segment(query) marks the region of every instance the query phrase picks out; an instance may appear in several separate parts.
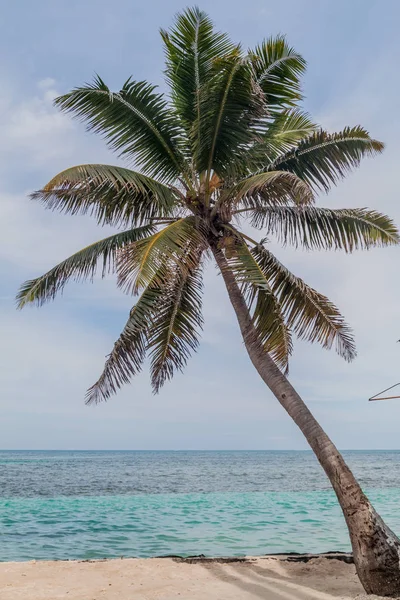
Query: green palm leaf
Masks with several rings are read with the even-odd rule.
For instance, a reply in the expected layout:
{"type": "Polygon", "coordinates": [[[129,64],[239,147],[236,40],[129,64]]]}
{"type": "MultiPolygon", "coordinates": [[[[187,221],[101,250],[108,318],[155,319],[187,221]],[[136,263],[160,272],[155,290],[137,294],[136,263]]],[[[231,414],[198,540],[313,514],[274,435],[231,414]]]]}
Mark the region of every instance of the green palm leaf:
{"type": "Polygon", "coordinates": [[[162,289],[150,284],[143,292],[130,312],[128,320],[119,338],[115,343],[112,351],[108,357],[101,375],[97,381],[88,389],[86,396],[86,404],[95,404],[106,400],[125,384],[129,382],[133,376],[140,372],[145,357],[150,323],[162,295],[162,289]]]}
{"type": "Polygon", "coordinates": [[[276,158],[269,167],[270,170],[286,170],[296,174],[315,189],[327,191],[334,184],[343,177],[353,168],[357,167],[364,156],[372,156],[383,151],[384,145],[380,142],[371,138],[366,130],[359,126],[351,127],[347,127],[341,132],[330,134],[321,130],[300,142],[296,149],[276,158]]]}
{"type": "Polygon", "coordinates": [[[273,120],[269,120],[264,131],[251,147],[244,152],[242,159],[247,166],[253,171],[264,171],[267,164],[272,163],[281,155],[286,153],[295,148],[306,138],[308,138],[318,130],[318,126],[310,119],[309,115],[296,108],[283,110],[275,115],[273,120]]]}
{"type": "Polygon", "coordinates": [[[195,129],[193,133],[196,145],[194,151],[194,159],[197,170],[201,173],[206,170],[209,177],[213,169],[219,176],[229,171],[230,164],[234,161],[236,151],[247,145],[254,140],[257,132],[252,129],[253,125],[264,115],[265,107],[263,99],[258,88],[255,83],[247,61],[243,58],[239,46],[230,55],[226,55],[215,60],[207,84],[203,86],[200,96],[200,110],[202,115],[201,126],[201,136],[199,137],[195,129]]]}
{"type": "Polygon", "coordinates": [[[253,226],[265,230],[266,235],[271,234],[276,235],[281,243],[294,245],[295,247],[302,246],[308,249],[341,249],[348,253],[358,249],[367,249],[374,246],[386,246],[399,244],[400,239],[398,230],[390,218],[378,212],[363,208],[351,209],[334,209],[318,208],[314,206],[295,207],[283,206],[273,206],[249,209],[253,226]]]}
{"type": "Polygon", "coordinates": [[[140,288],[146,288],[152,281],[159,285],[162,285],[170,270],[175,264],[188,269],[194,268],[196,261],[195,257],[197,252],[206,248],[207,242],[202,232],[196,228],[196,222],[194,217],[187,217],[170,224],[151,236],[127,247],[124,251],[120,253],[117,268],[119,286],[129,293],[136,294],[140,288]]]}
{"type": "Polygon", "coordinates": [[[181,265],[177,264],[171,277],[163,289],[163,296],[157,307],[157,312],[154,316],[149,333],[148,344],[151,360],[151,379],[154,392],[157,393],[165,382],[173,377],[175,370],[182,371],[191,353],[197,349],[199,342],[199,334],[203,326],[202,307],[202,294],[203,286],[201,269],[197,267],[190,269],[182,269],[181,265]]]}
{"type": "Polygon", "coordinates": [[[155,93],[155,87],[143,81],[139,82],[128,79],[119,92],[112,92],[98,75],[92,83],[76,89],[65,95],[58,97],[54,103],[64,111],[71,112],[87,123],[87,129],[103,135],[111,148],[118,151],[122,157],[132,158],[145,174],[170,181],[178,177],[187,170],[179,145],[180,130],[174,115],[169,109],[162,95],[155,93]]]}
{"type": "Polygon", "coordinates": [[[269,145],[269,150],[268,154],[271,155],[273,151],[285,152],[298,145],[304,138],[307,138],[318,130],[318,126],[313,122],[308,114],[297,108],[282,110],[269,125],[261,143],[265,143],[269,145]]]}
{"type": "Polygon", "coordinates": [[[224,252],[227,262],[237,281],[241,285],[259,337],[266,351],[270,353],[278,366],[287,372],[289,357],[292,351],[292,346],[290,332],[286,326],[279,304],[262,269],[238,232],[231,228],[236,244],[228,249],[232,252],[224,252]]]}
{"type": "Polygon", "coordinates": [[[174,26],[168,31],[160,30],[165,46],[167,80],[170,86],[173,105],[181,119],[188,136],[192,135],[193,124],[197,121],[197,134],[200,134],[201,121],[200,100],[200,92],[202,87],[207,81],[211,71],[214,60],[232,51],[233,47],[227,35],[215,32],[211,21],[207,14],[196,8],[189,8],[177,15],[174,26]]]}
{"type": "Polygon", "coordinates": [[[247,208],[252,207],[261,207],[271,205],[294,203],[300,205],[305,204],[309,204],[313,202],[313,195],[312,191],[304,181],[295,175],[284,171],[268,171],[245,178],[223,192],[216,206],[215,211],[223,202],[228,202],[233,206],[241,204],[247,208]]]}
{"type": "Polygon", "coordinates": [[[312,342],[318,342],[325,348],[330,349],[335,342],[337,353],[348,361],[352,360],[357,355],[351,330],[335,305],[326,297],[307,285],[303,280],[295,276],[283,265],[264,247],[259,245],[252,249],[252,253],[268,281],[272,291],[277,298],[285,317],[287,327],[291,330],[301,339],[312,342]]]}
{"type": "Polygon", "coordinates": [[[35,192],[31,195],[32,199],[41,201],[47,208],[71,214],[89,214],[94,216],[99,224],[106,224],[115,226],[124,225],[140,225],[157,216],[166,216],[171,215],[176,211],[177,199],[177,192],[149,177],[122,167],[98,164],[90,164],[76,166],[63,171],[57,175],[41,190],[35,192]]]}
{"type": "Polygon", "coordinates": [[[99,262],[102,261],[102,275],[114,268],[117,252],[124,247],[150,235],[156,230],[151,224],[141,227],[116,234],[95,243],[81,250],[65,260],[40,277],[26,282],[21,287],[17,296],[18,308],[22,308],[29,303],[35,303],[40,306],[49,301],[54,299],[58,292],[61,292],[69,280],[80,281],[88,279],[92,280],[97,270],[99,262]]]}
{"type": "MultiPolygon", "coordinates": [[[[254,298],[253,323],[265,350],[270,353],[277,365],[282,369],[285,374],[289,374],[289,359],[293,351],[292,337],[290,330],[286,325],[283,318],[282,312],[277,313],[278,302],[270,292],[266,293],[263,289],[259,288],[257,291],[253,290],[254,298]]],[[[253,296],[249,295],[250,301],[253,296]]]]}
{"type": "Polygon", "coordinates": [[[300,76],[304,73],[306,65],[305,60],[288,45],[284,36],[279,36],[267,39],[260,45],[256,47],[254,51],[250,52],[250,57],[256,80],[258,84],[264,92],[267,105],[270,112],[274,112],[283,108],[293,106],[302,98],[300,84],[300,76]]]}

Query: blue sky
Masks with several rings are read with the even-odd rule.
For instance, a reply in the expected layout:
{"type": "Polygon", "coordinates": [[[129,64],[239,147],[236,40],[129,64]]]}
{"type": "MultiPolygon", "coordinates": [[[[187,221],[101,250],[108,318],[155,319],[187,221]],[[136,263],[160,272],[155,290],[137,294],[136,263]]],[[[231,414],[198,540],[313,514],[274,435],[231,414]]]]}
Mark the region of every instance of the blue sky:
{"type": "MultiPolygon", "coordinates": [[[[219,277],[212,267],[206,272],[205,327],[201,349],[188,365],[185,375],[179,375],[156,396],[152,396],[147,370],[105,405],[88,408],[83,405],[84,390],[98,377],[104,360],[125,321],[132,300],[117,291],[112,278],[85,285],[71,285],[53,305],[16,312],[13,298],[20,282],[40,274],[82,246],[106,235],[90,219],[53,214],[27,200],[28,193],[46,183],[55,173],[74,164],[88,162],[116,162],[99,138],[85,133],[84,127],[51,107],[54,96],[91,79],[95,71],[115,90],[132,74],[137,79],[147,78],[163,87],[163,54],[158,28],[170,26],[174,13],[184,6],[179,2],[104,0],[28,0],[7,4],[0,27],[0,126],[0,215],[2,227],[0,242],[0,448],[273,449],[306,449],[302,436],[255,373],[247,357],[219,277]]],[[[360,123],[388,145],[383,156],[368,161],[330,194],[319,199],[318,204],[333,207],[368,206],[388,213],[400,224],[398,181],[400,126],[398,116],[400,41],[397,34],[400,6],[395,0],[288,0],[284,3],[256,0],[204,2],[199,5],[210,14],[218,27],[249,48],[270,34],[285,33],[290,43],[309,61],[304,83],[306,108],[324,127],[333,130],[360,123]]],[[[367,403],[368,396],[399,381],[400,343],[398,260],[400,249],[383,249],[346,256],[339,253],[307,253],[274,246],[277,255],[297,274],[338,303],[355,332],[360,356],[350,365],[321,348],[296,343],[290,379],[340,448],[399,448],[400,402],[367,403]]]]}

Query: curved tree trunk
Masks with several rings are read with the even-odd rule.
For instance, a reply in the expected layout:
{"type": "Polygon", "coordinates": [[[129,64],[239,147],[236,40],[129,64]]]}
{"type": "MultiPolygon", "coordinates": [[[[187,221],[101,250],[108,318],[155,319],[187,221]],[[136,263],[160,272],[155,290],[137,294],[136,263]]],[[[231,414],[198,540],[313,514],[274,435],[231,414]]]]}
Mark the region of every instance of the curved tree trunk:
{"type": "Polygon", "coordinates": [[[340,453],[316,420],[299,395],[268,354],[264,350],[255,330],[246,303],[222,252],[213,248],[213,253],[220,269],[232,304],[236,314],[247,351],[252,362],[261,377],[303,433],[328,477],[336,494],[344,515],[349,531],[357,573],[366,592],[386,596],[400,597],[400,542],[396,536],[386,525],[368,500],[340,453]]]}

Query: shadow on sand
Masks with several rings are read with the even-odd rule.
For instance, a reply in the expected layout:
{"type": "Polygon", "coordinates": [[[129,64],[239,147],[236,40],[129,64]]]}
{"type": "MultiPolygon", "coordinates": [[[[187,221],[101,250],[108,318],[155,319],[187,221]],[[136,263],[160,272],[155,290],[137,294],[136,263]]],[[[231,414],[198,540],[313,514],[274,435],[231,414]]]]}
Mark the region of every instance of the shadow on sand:
{"type": "Polygon", "coordinates": [[[285,566],[285,561],[277,561],[276,568],[272,569],[261,566],[258,561],[254,562],[250,560],[242,562],[208,562],[203,564],[203,568],[207,569],[215,578],[236,587],[244,593],[246,597],[264,600],[331,600],[349,598],[362,592],[361,586],[354,576],[354,567],[340,565],[339,569],[347,569],[352,576],[350,583],[348,578],[338,577],[335,573],[337,565],[333,565],[326,577],[314,577],[312,565],[308,566],[300,565],[295,574],[285,566]],[[329,593],[323,591],[329,588],[329,593]],[[350,590],[351,596],[348,596],[350,590]]]}

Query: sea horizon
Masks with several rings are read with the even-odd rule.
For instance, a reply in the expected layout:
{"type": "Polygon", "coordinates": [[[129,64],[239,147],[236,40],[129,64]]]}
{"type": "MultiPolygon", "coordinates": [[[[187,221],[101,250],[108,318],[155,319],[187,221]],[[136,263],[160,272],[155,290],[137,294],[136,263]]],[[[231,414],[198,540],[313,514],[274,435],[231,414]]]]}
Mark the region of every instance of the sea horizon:
{"type": "MultiPolygon", "coordinates": [[[[94,449],[76,448],[14,448],[0,448],[0,452],[106,452],[104,453],[113,452],[201,452],[203,453],[208,452],[212,453],[221,452],[301,452],[314,454],[312,450],[308,448],[302,449],[247,449],[237,449],[233,448],[227,449],[203,449],[199,448],[193,449],[180,448],[176,449],[145,449],[141,448],[137,449],[123,448],[114,449],[110,448],[104,449],[92,448],[94,449]]],[[[400,448],[376,448],[378,449],[360,448],[355,449],[349,448],[342,448],[338,447],[339,452],[400,452],[400,448]]]]}

